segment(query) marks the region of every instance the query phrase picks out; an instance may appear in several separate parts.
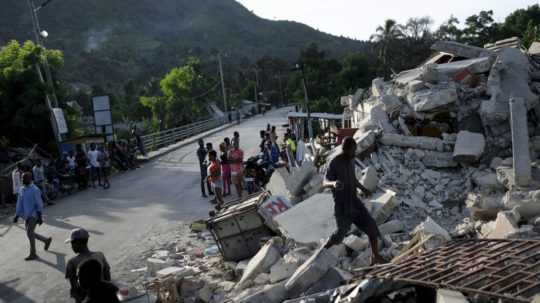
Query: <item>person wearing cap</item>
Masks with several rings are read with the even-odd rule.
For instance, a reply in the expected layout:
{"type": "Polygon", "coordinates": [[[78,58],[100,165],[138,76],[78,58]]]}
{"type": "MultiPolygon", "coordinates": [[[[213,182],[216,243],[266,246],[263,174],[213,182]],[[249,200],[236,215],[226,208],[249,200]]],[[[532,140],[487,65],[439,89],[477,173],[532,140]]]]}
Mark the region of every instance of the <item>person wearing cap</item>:
{"type": "Polygon", "coordinates": [[[89,234],[84,228],[79,228],[71,231],[70,238],[65,241],[67,243],[71,243],[72,249],[77,255],[69,260],[66,267],[66,273],[65,278],[69,280],[71,288],[70,293],[71,297],[75,299],[75,302],[80,303],[87,297],[87,291],[79,284],[79,271],[82,264],[89,260],[96,260],[101,266],[101,277],[103,281],[111,281],[110,267],[103,253],[90,251],[88,247],[89,234]]]}
{"type": "Polygon", "coordinates": [[[30,255],[24,259],[28,261],[34,260],[38,258],[36,251],[35,244],[36,239],[44,243],[44,250],[48,250],[52,241],[52,238],[47,238],[35,232],[36,225],[43,225],[42,215],[43,207],[42,194],[40,190],[32,181],[32,174],[28,172],[24,173],[22,178],[23,186],[19,188],[19,191],[17,199],[16,212],[13,222],[17,224],[19,217],[25,220],[26,233],[30,243],[30,255]]]}
{"type": "Polygon", "coordinates": [[[119,301],[117,294],[119,289],[113,284],[107,281],[102,281],[102,266],[96,259],[91,259],[82,263],[79,268],[79,283],[83,289],[88,293],[83,303],[118,303],[119,301]]]}

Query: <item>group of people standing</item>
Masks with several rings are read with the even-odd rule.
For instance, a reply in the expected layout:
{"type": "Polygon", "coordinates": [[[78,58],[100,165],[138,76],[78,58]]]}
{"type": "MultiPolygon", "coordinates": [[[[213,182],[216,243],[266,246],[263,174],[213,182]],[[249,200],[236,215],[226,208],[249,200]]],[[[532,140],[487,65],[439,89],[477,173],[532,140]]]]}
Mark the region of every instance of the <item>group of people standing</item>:
{"type": "Polygon", "coordinates": [[[216,203],[218,208],[222,206],[224,202],[223,197],[233,194],[230,187],[234,186],[238,197],[242,197],[244,185],[243,178],[243,167],[244,153],[240,146],[240,136],[238,132],[234,132],[232,140],[228,137],[224,138],[223,142],[219,142],[219,150],[215,150],[211,142],[205,143],[203,139],[199,139],[198,143],[197,156],[199,161],[201,177],[201,193],[204,198],[208,197],[206,193],[207,188],[209,195],[213,195],[216,197],[211,202],[216,203]]]}

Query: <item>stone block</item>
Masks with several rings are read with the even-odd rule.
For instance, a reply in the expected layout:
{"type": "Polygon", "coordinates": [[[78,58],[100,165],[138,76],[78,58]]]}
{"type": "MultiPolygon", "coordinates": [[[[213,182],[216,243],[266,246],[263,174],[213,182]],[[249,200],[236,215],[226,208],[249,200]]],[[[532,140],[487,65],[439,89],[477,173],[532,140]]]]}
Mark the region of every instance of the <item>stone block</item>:
{"type": "Polygon", "coordinates": [[[483,134],[475,133],[467,131],[460,131],[458,134],[454,149],[453,157],[456,162],[465,163],[474,163],[478,161],[482,155],[484,151],[486,144],[485,139],[483,134]]]}
{"type": "Polygon", "coordinates": [[[280,251],[283,244],[280,238],[273,238],[266,243],[249,262],[245,269],[242,277],[234,289],[241,290],[245,288],[260,274],[269,272],[270,268],[281,258],[281,253],[280,251]]]}
{"type": "Polygon", "coordinates": [[[377,224],[381,224],[385,222],[392,214],[394,210],[397,206],[399,204],[396,198],[396,193],[390,190],[387,190],[383,193],[378,193],[374,194],[372,198],[368,202],[368,207],[371,211],[371,213],[377,224]]]}
{"type": "Polygon", "coordinates": [[[378,174],[377,176],[377,171],[374,167],[370,166],[361,171],[361,175],[359,179],[359,182],[367,189],[371,192],[375,192],[377,188],[379,181],[378,174]]]}
{"type": "Polygon", "coordinates": [[[321,193],[311,197],[298,204],[286,212],[278,215],[273,219],[275,221],[284,235],[300,243],[318,243],[320,239],[324,239],[330,236],[336,229],[334,214],[334,203],[332,195],[328,193],[321,193]]]}
{"type": "Polygon", "coordinates": [[[285,287],[291,295],[299,295],[310,287],[316,282],[324,276],[331,267],[336,266],[339,260],[325,249],[320,247],[304,264],[302,264],[285,284],[285,287]]]}
{"type": "Polygon", "coordinates": [[[437,297],[436,302],[439,303],[467,303],[469,302],[463,294],[459,292],[447,289],[437,289],[437,297]]]}

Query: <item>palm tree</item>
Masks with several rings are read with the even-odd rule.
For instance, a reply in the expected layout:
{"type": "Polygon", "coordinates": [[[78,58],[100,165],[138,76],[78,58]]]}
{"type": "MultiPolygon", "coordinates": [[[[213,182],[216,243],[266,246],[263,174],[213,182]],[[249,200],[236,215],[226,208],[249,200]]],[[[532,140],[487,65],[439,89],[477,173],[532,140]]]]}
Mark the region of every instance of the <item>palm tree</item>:
{"type": "Polygon", "coordinates": [[[371,36],[370,40],[379,44],[379,57],[382,61],[384,66],[386,67],[387,59],[387,54],[388,48],[390,43],[395,40],[404,37],[402,30],[402,26],[399,25],[395,20],[391,19],[387,19],[384,24],[377,27],[376,33],[371,36]]]}

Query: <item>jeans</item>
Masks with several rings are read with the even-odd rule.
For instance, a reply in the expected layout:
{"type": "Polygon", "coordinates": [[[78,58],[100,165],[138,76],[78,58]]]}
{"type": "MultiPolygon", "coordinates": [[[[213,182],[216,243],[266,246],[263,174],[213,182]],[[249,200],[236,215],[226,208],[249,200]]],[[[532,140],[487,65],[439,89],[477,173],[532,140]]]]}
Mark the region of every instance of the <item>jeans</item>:
{"type": "Polygon", "coordinates": [[[26,233],[30,243],[30,255],[36,255],[35,240],[36,239],[44,243],[47,241],[47,238],[41,235],[36,233],[35,231],[37,223],[37,219],[33,217],[31,217],[25,220],[26,233]]]}

